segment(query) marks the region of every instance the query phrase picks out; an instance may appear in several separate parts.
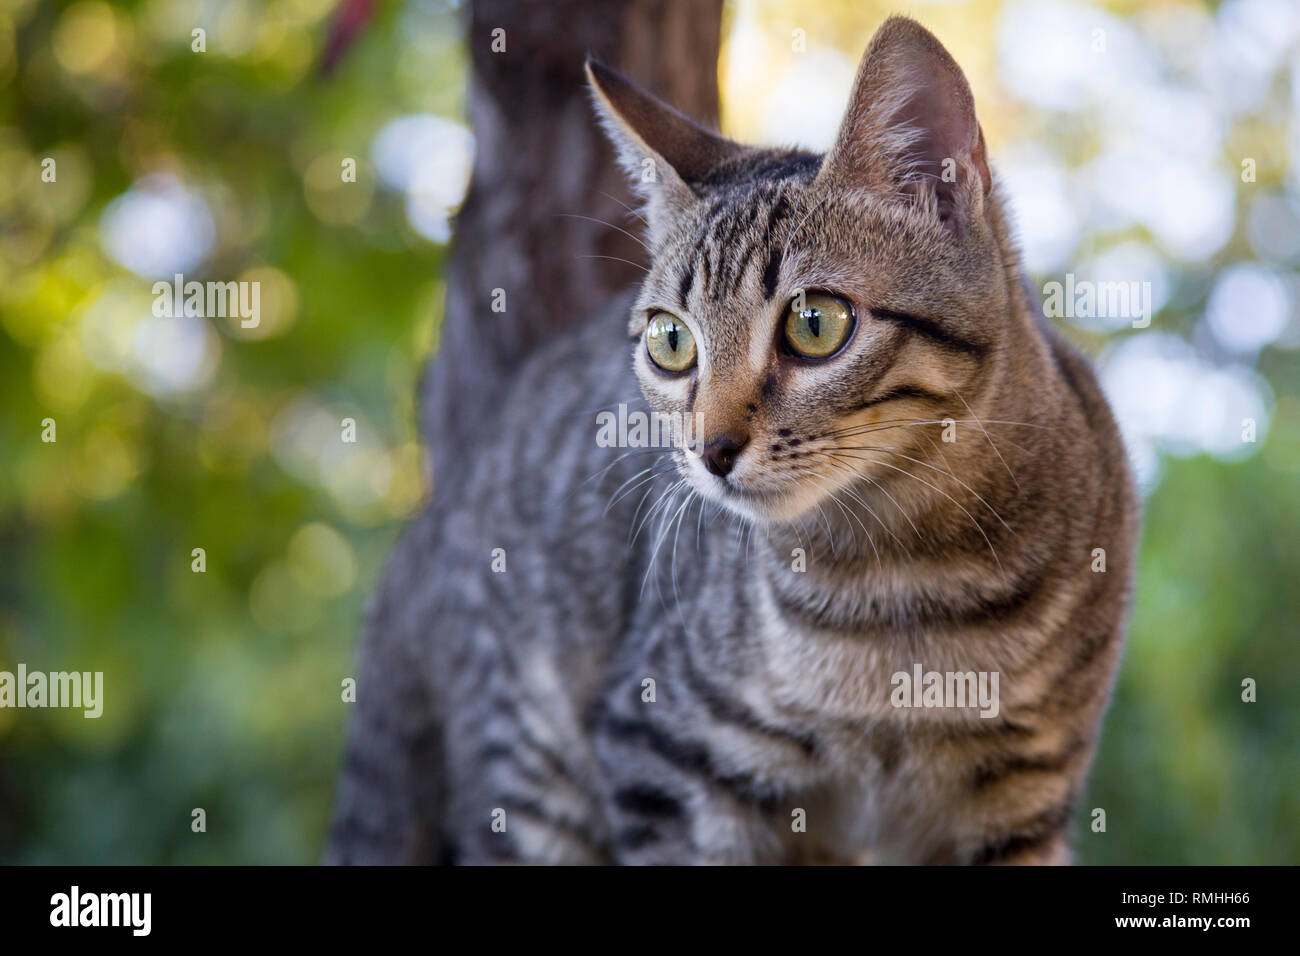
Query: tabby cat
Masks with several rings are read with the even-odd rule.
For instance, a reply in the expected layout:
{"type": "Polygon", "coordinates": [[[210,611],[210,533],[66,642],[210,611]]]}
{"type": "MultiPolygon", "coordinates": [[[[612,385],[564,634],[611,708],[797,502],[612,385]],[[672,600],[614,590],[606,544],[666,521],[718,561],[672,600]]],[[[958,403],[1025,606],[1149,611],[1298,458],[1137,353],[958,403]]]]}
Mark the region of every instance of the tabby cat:
{"type": "Polygon", "coordinates": [[[1040,318],[1025,283],[965,76],[940,43],[913,20],[893,17],[880,28],[863,59],[840,132],[828,155],[741,146],[708,131],[593,60],[587,67],[596,105],[643,200],[650,268],[639,290],[528,358],[479,453],[409,531],[377,601],[403,610],[370,630],[328,859],[335,862],[716,863],[1068,863],[1069,831],[1119,661],[1132,577],[1137,508],[1121,440],[1089,365],[1040,318]],[[596,438],[601,411],[698,421],[663,448],[611,448],[596,438]]]}

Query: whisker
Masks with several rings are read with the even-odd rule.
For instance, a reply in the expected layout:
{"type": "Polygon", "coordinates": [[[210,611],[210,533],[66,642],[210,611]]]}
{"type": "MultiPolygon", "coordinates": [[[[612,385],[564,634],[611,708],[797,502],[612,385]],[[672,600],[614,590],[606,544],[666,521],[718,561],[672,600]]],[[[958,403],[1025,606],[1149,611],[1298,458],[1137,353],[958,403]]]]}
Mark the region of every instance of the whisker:
{"type": "Polygon", "coordinates": [[[836,549],[833,534],[829,523],[819,501],[817,507],[826,530],[828,542],[831,550],[832,557],[836,556],[836,549]]]}
{"type": "MultiPolygon", "coordinates": [[[[855,478],[860,478],[867,481],[884,493],[913,528],[919,539],[921,536],[919,530],[906,512],[890,494],[880,485],[868,476],[856,471],[844,463],[844,459],[840,459],[832,453],[821,452],[815,454],[837,459],[833,465],[837,465],[855,478]]],[[[845,490],[857,500],[881,526],[890,535],[902,546],[902,541],[883,521],[866,502],[850,488],[846,488],[845,490]]]]}
{"type": "Polygon", "coordinates": [[[581,487],[591,481],[600,477],[622,461],[634,456],[655,453],[663,454],[665,449],[635,449],[623,453],[584,479],[574,491],[581,490],[581,487]]]}
{"type": "Polygon", "coordinates": [[[675,606],[679,620],[684,630],[689,634],[689,630],[683,613],[681,609],[680,595],[677,582],[677,545],[680,532],[682,519],[685,514],[685,509],[695,498],[688,489],[687,500],[677,519],[673,539],[671,561],[671,578],[673,587],[675,606]]]}
{"type": "Polygon", "coordinates": [[[702,521],[705,507],[708,502],[700,495],[701,506],[697,516],[697,527],[696,548],[697,554],[701,549],[701,541],[702,521]]]}
{"type": "MultiPolygon", "coordinates": [[[[654,546],[641,587],[640,595],[644,596],[645,587],[653,572],[657,556],[670,528],[690,502],[690,494],[688,490],[686,499],[673,515],[667,518],[666,522],[661,522],[662,530],[654,546]]],[[[676,496],[664,511],[666,516],[676,501],[676,496]]],[[[678,483],[675,488],[684,483],[683,481],[678,483]]]]}
{"type": "Polygon", "coordinates": [[[642,529],[664,501],[667,496],[676,490],[677,484],[684,479],[679,479],[669,485],[646,513],[646,514],[637,525],[637,517],[647,497],[654,492],[655,488],[652,484],[643,496],[633,517],[632,521],[634,528],[629,537],[629,547],[634,544],[642,529]]]}
{"type": "Polygon", "coordinates": [[[675,498],[678,489],[685,480],[679,478],[668,486],[644,516],[632,540],[633,545],[639,537],[640,533],[658,513],[665,512],[675,498]]]}
{"type": "MultiPolygon", "coordinates": [[[[866,535],[876,557],[877,561],[879,567],[883,567],[879,552],[873,538],[860,519],[851,510],[847,509],[834,492],[828,496],[831,501],[839,507],[842,513],[847,517],[852,517],[859,525],[866,535]]],[[[807,474],[811,474],[826,481],[826,477],[816,472],[808,471],[807,474]]]]}
{"type": "Polygon", "coordinates": [[[959,392],[955,392],[971,416],[973,417],[988,441],[995,454],[1002,463],[1019,491],[1020,483],[999,451],[976,414],[969,404],[959,392]]]}
{"type": "Polygon", "coordinates": [[[895,470],[916,480],[942,495],[959,508],[972,522],[982,535],[1001,571],[1002,565],[996,551],[986,532],[972,514],[954,498],[936,486],[913,474],[903,469],[875,459],[860,459],[865,461],[895,470]]]}
{"type": "Polygon", "coordinates": [[[869,476],[865,475],[861,475],[861,477],[887,497],[894,505],[896,509],[908,523],[912,528],[914,532],[920,540],[925,541],[926,540],[907,511],[901,505],[881,484],[869,476]]]}
{"type": "Polygon", "coordinates": [[[617,488],[602,511],[602,517],[607,516],[610,509],[620,500],[633,492],[642,485],[653,480],[662,474],[667,473],[668,469],[656,469],[655,464],[631,477],[617,488]],[[622,490],[630,483],[635,481],[637,483],[621,494],[622,490]],[[647,477],[637,481],[648,472],[652,472],[647,477]]]}
{"type": "Polygon", "coordinates": [[[603,255],[585,254],[575,256],[576,258],[583,259],[608,259],[625,263],[633,266],[648,274],[651,271],[643,265],[619,257],[603,255]]]}
{"type": "Polygon", "coordinates": [[[933,452],[937,454],[943,461],[947,472],[949,476],[955,478],[955,474],[952,469],[951,464],[938,444],[927,434],[926,439],[930,445],[933,452]]]}
{"type": "Polygon", "coordinates": [[[620,205],[630,214],[634,216],[648,226],[649,224],[647,219],[633,207],[628,204],[617,197],[604,191],[598,190],[598,193],[612,200],[620,205]]]}
{"type": "Polygon", "coordinates": [[[824,439],[828,439],[836,437],[859,428],[872,428],[892,423],[914,423],[918,419],[910,418],[898,418],[896,419],[888,419],[870,423],[861,423],[822,433],[817,437],[824,439]]]}
{"type": "MultiPolygon", "coordinates": [[[[846,488],[842,488],[837,492],[832,492],[830,496],[831,501],[840,507],[841,511],[857,522],[866,536],[876,558],[878,567],[883,569],[883,563],[874,539],[861,520],[851,508],[847,508],[839,499],[838,495],[840,492],[854,494],[846,488]]],[[[866,507],[869,513],[871,509],[855,495],[852,496],[866,507]]]]}
{"type": "Polygon", "coordinates": [[[571,218],[587,221],[604,225],[617,231],[632,239],[644,248],[648,252],[652,252],[649,246],[640,238],[627,230],[599,218],[581,215],[556,213],[556,217],[563,218],[571,218]]]}
{"type": "MultiPolygon", "coordinates": [[[[825,433],[818,437],[826,439],[841,437],[847,434],[859,434],[896,427],[910,427],[924,425],[971,423],[974,419],[946,419],[895,419],[849,426],[825,433]],[[886,424],[895,422],[900,424],[886,424]]],[[[997,425],[1020,426],[1052,431],[1052,427],[1034,423],[999,420],[983,420],[983,425],[997,425]]]]}
{"type": "Polygon", "coordinates": [[[1014,534],[1014,530],[1005,522],[994,508],[976,491],[970,486],[950,472],[945,472],[926,462],[882,446],[836,446],[842,450],[863,450],[881,452],[904,458],[938,473],[947,475],[972,494],[987,508],[1008,531],[1014,534]]]}

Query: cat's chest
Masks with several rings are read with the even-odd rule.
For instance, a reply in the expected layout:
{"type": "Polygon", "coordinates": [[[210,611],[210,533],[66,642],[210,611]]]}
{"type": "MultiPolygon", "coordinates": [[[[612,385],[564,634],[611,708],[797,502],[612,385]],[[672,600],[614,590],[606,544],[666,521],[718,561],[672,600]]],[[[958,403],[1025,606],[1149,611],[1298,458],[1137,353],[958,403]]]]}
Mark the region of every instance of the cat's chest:
{"type": "MultiPolygon", "coordinates": [[[[831,627],[816,615],[792,612],[774,585],[767,578],[755,577],[750,584],[751,628],[773,700],[779,708],[814,713],[830,725],[898,717],[891,700],[892,680],[902,670],[911,671],[914,663],[925,656],[936,660],[945,635],[891,626],[843,624],[831,627]]],[[[870,605],[872,597],[866,591],[851,602],[841,595],[829,594],[822,600],[829,609],[838,604],[870,605]]]]}

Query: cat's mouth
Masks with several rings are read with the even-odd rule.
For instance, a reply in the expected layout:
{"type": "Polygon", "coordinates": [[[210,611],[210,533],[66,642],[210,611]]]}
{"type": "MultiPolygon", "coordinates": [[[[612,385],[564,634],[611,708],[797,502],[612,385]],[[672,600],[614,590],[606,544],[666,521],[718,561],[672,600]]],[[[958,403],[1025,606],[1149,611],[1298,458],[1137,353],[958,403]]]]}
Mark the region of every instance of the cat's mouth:
{"type": "Polygon", "coordinates": [[[769,489],[752,489],[730,483],[725,478],[715,483],[723,485],[722,494],[733,498],[759,506],[780,501],[789,494],[784,491],[769,489]]]}
{"type": "Polygon", "coordinates": [[[709,473],[697,463],[693,464],[684,462],[683,473],[694,489],[705,499],[719,504],[743,518],[762,523],[780,523],[794,520],[814,508],[823,493],[808,482],[787,482],[778,486],[766,485],[756,486],[746,483],[743,476],[732,473],[725,476],[719,476],[709,473]]]}
{"type": "Polygon", "coordinates": [[[720,498],[723,504],[743,517],[759,523],[779,524],[793,522],[813,510],[822,497],[819,491],[801,484],[796,484],[789,488],[776,490],[729,487],[723,489],[720,498]]]}

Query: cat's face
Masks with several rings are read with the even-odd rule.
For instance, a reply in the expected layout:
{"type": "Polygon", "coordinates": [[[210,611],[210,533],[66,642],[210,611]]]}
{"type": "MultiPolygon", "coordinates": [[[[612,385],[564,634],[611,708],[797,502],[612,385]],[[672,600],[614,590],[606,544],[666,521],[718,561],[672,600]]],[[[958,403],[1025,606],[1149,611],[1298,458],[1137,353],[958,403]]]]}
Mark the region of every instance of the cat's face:
{"type": "Polygon", "coordinates": [[[631,318],[634,364],[643,392],[653,410],[695,426],[674,452],[680,471],[700,494],[750,517],[783,521],[805,513],[859,478],[914,467],[901,457],[939,431],[901,423],[937,423],[962,409],[956,396],[971,387],[996,339],[986,327],[1007,294],[989,235],[951,236],[938,221],[859,191],[821,190],[799,176],[738,186],[684,215],[661,241],[631,318]]]}
{"type": "Polygon", "coordinates": [[[940,421],[961,411],[963,391],[975,388],[999,339],[995,319],[1008,307],[1005,271],[983,211],[989,184],[983,144],[960,70],[930,62],[943,48],[910,20],[889,37],[884,27],[866,56],[840,140],[825,159],[800,152],[745,149],[713,136],[675,114],[650,112],[655,100],[599,70],[592,77],[631,169],[651,169],[646,195],[652,264],[630,319],[635,371],[652,410],[692,425],[673,452],[679,471],[701,495],[753,520],[786,521],[815,512],[822,502],[901,469],[913,473],[919,443],[932,441],[940,421]],[[944,158],[956,175],[944,180],[944,158]]]}

